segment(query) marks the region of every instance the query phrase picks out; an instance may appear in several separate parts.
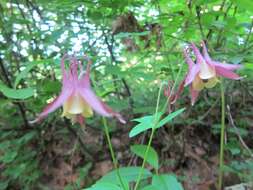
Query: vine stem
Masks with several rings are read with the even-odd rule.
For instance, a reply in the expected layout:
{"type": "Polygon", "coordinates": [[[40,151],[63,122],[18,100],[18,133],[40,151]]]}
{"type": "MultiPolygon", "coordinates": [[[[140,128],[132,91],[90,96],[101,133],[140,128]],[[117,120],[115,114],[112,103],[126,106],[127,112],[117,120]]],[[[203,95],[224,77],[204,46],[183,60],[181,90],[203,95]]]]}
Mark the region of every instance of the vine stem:
{"type": "Polygon", "coordinates": [[[122,186],[124,190],[128,190],[127,189],[124,184],[121,176],[119,171],[117,159],[115,158],[115,154],[113,149],[111,141],[108,127],[106,119],[103,116],[103,124],[105,129],[105,133],[106,135],[107,141],[110,151],[111,156],[114,166],[115,169],[119,180],[121,185],[122,186]]]}
{"type": "MultiPolygon", "coordinates": [[[[156,116],[158,116],[158,112],[160,99],[161,93],[164,83],[163,82],[160,86],[158,94],[157,102],[156,107],[155,113],[154,126],[153,124],[151,134],[150,136],[147,147],[145,151],[144,157],[141,168],[140,172],[138,176],[136,184],[134,188],[134,190],[137,190],[138,187],[143,174],[144,167],[146,162],[148,153],[152,142],[156,127],[157,123],[158,125],[159,118],[156,116]]],[[[158,174],[158,171],[157,172],[158,174]]]]}
{"type": "Polygon", "coordinates": [[[223,178],[223,174],[224,158],[224,144],[225,128],[225,101],[224,88],[222,80],[220,85],[221,95],[221,128],[220,145],[220,149],[219,166],[219,171],[218,188],[220,190],[222,190],[223,178]]]}

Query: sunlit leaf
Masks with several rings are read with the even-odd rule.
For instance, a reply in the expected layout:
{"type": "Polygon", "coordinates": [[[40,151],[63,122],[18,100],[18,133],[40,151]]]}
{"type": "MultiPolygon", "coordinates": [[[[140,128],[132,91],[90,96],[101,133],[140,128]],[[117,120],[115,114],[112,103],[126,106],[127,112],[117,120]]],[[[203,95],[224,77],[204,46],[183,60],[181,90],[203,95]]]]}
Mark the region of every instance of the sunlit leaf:
{"type": "Polygon", "coordinates": [[[16,89],[12,89],[4,85],[5,84],[0,83],[0,90],[6,97],[16,99],[26,99],[33,96],[34,94],[34,90],[32,88],[16,89]]]}
{"type": "MultiPolygon", "coordinates": [[[[118,169],[121,176],[127,183],[136,181],[140,171],[141,171],[141,167],[123,167],[119,169],[118,169]]],[[[108,173],[99,180],[98,182],[114,182],[116,181],[119,185],[120,183],[120,182],[117,175],[117,172],[118,171],[114,170],[108,173]]],[[[143,172],[142,179],[145,179],[151,176],[152,175],[150,171],[146,169],[144,169],[143,172]]]]}
{"type": "Polygon", "coordinates": [[[82,189],[85,190],[103,190],[101,189],[106,190],[124,190],[118,185],[116,185],[112,183],[106,182],[100,182],[102,183],[97,183],[91,187],[90,188],[82,189]]]}
{"type": "MultiPolygon", "coordinates": [[[[158,170],[159,168],[159,162],[158,155],[154,148],[150,147],[149,146],[149,150],[147,154],[147,161],[146,159],[147,163],[148,163],[156,169],[158,170]]],[[[146,150],[147,149],[147,145],[134,145],[132,146],[131,147],[131,151],[137,155],[138,156],[144,159],[146,150]]]]}
{"type": "Polygon", "coordinates": [[[183,186],[178,182],[176,177],[173,175],[169,175],[163,174],[165,175],[154,175],[152,179],[152,185],[156,188],[154,189],[163,190],[183,190],[183,186]]]}
{"type": "Polygon", "coordinates": [[[178,110],[174,112],[173,112],[160,121],[159,120],[160,116],[161,118],[162,113],[158,113],[157,116],[157,121],[159,121],[157,125],[155,127],[155,121],[154,123],[155,117],[154,115],[150,116],[145,116],[141,118],[134,119],[133,121],[136,121],[140,123],[138,124],[133,128],[132,129],[129,134],[130,137],[133,137],[147,130],[152,128],[154,125],[155,128],[159,128],[161,127],[172,120],[174,118],[180,114],[186,109],[184,108],[178,110]]]}
{"type": "Polygon", "coordinates": [[[233,2],[238,6],[246,10],[253,12],[253,1],[251,0],[230,0],[233,2]]]}

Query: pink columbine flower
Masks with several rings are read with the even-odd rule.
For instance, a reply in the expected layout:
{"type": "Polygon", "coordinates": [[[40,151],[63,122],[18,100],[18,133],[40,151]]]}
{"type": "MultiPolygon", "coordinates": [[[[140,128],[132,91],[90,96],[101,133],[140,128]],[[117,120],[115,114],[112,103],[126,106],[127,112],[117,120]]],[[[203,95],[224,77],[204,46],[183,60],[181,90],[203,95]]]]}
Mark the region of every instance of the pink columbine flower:
{"type": "Polygon", "coordinates": [[[188,53],[184,49],[184,55],[187,63],[189,67],[188,68],[188,72],[185,79],[185,83],[184,86],[190,85],[191,97],[192,106],[194,104],[198,96],[200,91],[204,88],[211,88],[215,86],[219,80],[218,78],[219,76],[235,80],[241,79],[241,77],[232,71],[241,67],[241,65],[237,65],[222,63],[211,59],[207,51],[206,44],[202,41],[203,50],[201,55],[199,50],[195,45],[194,43],[191,44],[191,48],[193,51],[196,57],[196,63],[191,59],[188,53]]]}
{"type": "Polygon", "coordinates": [[[39,114],[38,118],[31,122],[33,123],[39,121],[58,108],[63,106],[63,112],[62,116],[72,120],[72,123],[78,122],[83,125],[84,119],[93,116],[93,110],[99,114],[106,117],[116,117],[120,122],[125,123],[124,119],[122,117],[119,113],[115,112],[108,106],[99,99],[91,89],[90,78],[90,68],[91,62],[89,59],[87,66],[86,72],[84,73],[82,65],[75,57],[70,57],[70,66],[68,70],[65,69],[64,59],[68,56],[64,55],[61,61],[61,68],[63,77],[62,80],[62,89],[60,94],[54,101],[44,108],[43,112],[39,114]]]}

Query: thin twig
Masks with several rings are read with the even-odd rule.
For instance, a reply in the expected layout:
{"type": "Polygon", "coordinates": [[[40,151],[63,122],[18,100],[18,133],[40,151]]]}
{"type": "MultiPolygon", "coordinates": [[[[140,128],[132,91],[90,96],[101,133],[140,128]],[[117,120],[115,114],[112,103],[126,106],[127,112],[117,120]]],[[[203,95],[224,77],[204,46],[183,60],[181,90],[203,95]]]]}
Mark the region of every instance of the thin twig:
{"type": "Polygon", "coordinates": [[[212,103],[211,107],[207,110],[203,116],[201,116],[201,118],[192,122],[191,125],[194,124],[200,123],[202,121],[208,116],[209,116],[210,113],[215,107],[220,100],[221,99],[217,99],[214,103],[212,103]]]}
{"type": "MultiPolygon", "coordinates": [[[[211,39],[213,30],[212,28],[210,29],[209,30],[206,38],[207,40],[207,41],[211,39]]],[[[226,0],[223,0],[223,1],[220,7],[219,11],[222,11],[224,7],[226,0]]],[[[215,19],[215,21],[218,21],[219,19],[219,15],[217,15],[215,19]]]]}
{"type": "MultiPolygon", "coordinates": [[[[218,35],[216,45],[216,47],[219,47],[221,43],[222,39],[222,35],[224,34],[223,30],[224,32],[224,29],[220,29],[218,35]]],[[[227,15],[229,11],[233,4],[232,2],[228,7],[224,14],[224,19],[223,17],[224,21],[227,17],[227,15]]]]}
{"type": "MultiPolygon", "coordinates": [[[[108,50],[110,54],[112,64],[113,63],[117,63],[116,57],[115,56],[113,52],[113,47],[114,39],[112,34],[112,39],[110,44],[106,35],[103,30],[103,34],[105,38],[105,42],[107,46],[108,50]]],[[[128,84],[127,85],[127,81],[123,78],[122,77],[121,82],[122,82],[126,92],[129,99],[129,105],[131,110],[133,110],[134,101],[133,101],[130,88],[128,84]]],[[[117,91],[119,92],[119,90],[117,88],[116,82],[114,85],[115,85],[117,91]]],[[[117,78],[114,74],[113,76],[114,80],[117,78]]]]}
{"type": "Polygon", "coordinates": [[[230,123],[233,128],[234,128],[239,140],[244,148],[248,151],[251,157],[253,157],[253,153],[247,145],[242,138],[238,129],[235,124],[233,119],[232,116],[230,109],[230,107],[231,106],[227,105],[228,115],[229,117],[228,118],[230,123]]]}
{"type": "Polygon", "coordinates": [[[201,23],[201,18],[200,14],[201,16],[200,11],[201,10],[200,6],[196,6],[195,11],[196,9],[197,19],[198,23],[201,35],[203,40],[205,40],[205,37],[202,24],[201,23]]]}
{"type": "Polygon", "coordinates": [[[247,45],[249,41],[250,37],[252,33],[253,27],[253,18],[252,20],[249,33],[248,34],[244,44],[244,49],[243,47],[244,51],[247,47],[247,45]]]}
{"type": "Polygon", "coordinates": [[[69,132],[71,132],[78,140],[81,146],[81,147],[83,150],[84,155],[87,157],[87,160],[91,160],[92,162],[93,158],[91,155],[91,153],[86,147],[86,146],[82,140],[82,139],[78,133],[74,128],[70,126],[69,122],[65,119],[64,118],[64,122],[69,132]]]}

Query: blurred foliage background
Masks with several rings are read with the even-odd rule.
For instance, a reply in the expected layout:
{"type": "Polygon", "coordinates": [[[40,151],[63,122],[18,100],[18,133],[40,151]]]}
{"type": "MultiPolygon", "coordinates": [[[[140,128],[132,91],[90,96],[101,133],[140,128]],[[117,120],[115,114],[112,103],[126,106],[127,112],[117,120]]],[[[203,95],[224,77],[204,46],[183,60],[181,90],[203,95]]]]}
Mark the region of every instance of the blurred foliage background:
{"type": "MultiPolygon", "coordinates": [[[[242,182],[253,181],[253,171],[252,151],[253,147],[253,118],[252,114],[253,96],[253,40],[252,36],[253,18],[253,0],[127,0],[123,1],[113,0],[0,0],[0,151],[0,189],[80,189],[88,186],[111,169],[112,167],[102,128],[101,117],[96,116],[86,121],[87,125],[85,129],[76,124],[72,127],[69,122],[60,116],[61,109],[51,114],[45,121],[36,125],[29,124],[50,100],[59,94],[61,87],[60,59],[65,53],[74,54],[81,59],[83,55],[88,55],[92,60],[92,79],[93,89],[114,109],[121,112],[128,122],[124,127],[111,118],[110,123],[113,144],[117,152],[117,157],[121,165],[135,164],[139,163],[129,150],[129,145],[135,142],[146,142],[145,134],[130,141],[127,133],[134,125],[132,119],[154,112],[158,89],[161,82],[179,83],[183,78],[187,69],[182,53],[187,44],[191,42],[198,44],[202,39],[207,42],[211,56],[216,60],[245,65],[238,73],[245,78],[239,81],[225,81],[226,89],[226,104],[230,107],[226,114],[228,128],[226,132],[226,184],[231,185],[242,182]]],[[[164,172],[175,172],[180,175],[185,189],[196,189],[213,180],[217,166],[217,158],[219,142],[219,132],[220,104],[219,87],[202,92],[195,106],[190,106],[190,99],[187,88],[171,110],[186,106],[187,111],[169,126],[157,131],[154,144],[159,153],[164,172]],[[210,171],[205,169],[207,163],[210,171]]]]}

